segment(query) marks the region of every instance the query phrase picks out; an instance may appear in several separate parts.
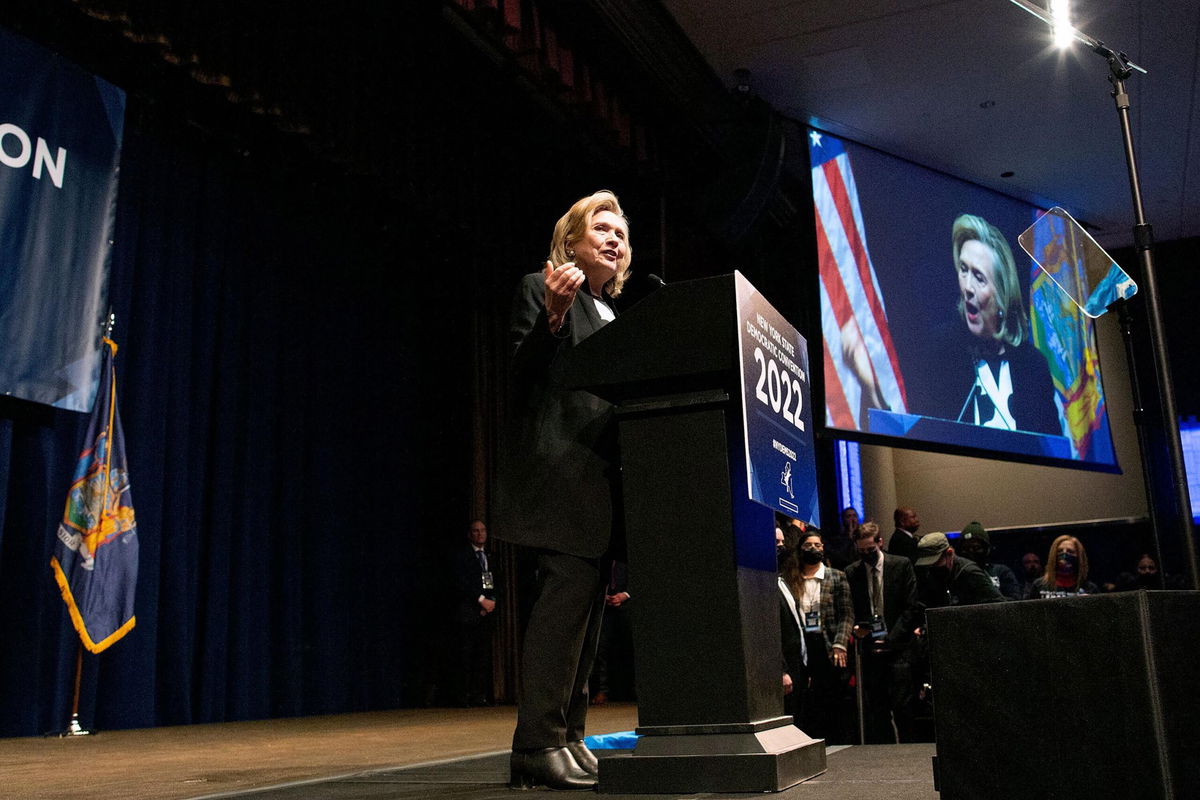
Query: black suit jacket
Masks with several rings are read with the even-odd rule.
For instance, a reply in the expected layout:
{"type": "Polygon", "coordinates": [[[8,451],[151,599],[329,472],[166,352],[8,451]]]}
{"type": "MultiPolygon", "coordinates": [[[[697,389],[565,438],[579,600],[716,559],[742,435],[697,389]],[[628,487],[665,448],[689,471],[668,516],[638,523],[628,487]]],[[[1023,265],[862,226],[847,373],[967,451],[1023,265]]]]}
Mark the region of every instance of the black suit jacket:
{"type": "Polygon", "coordinates": [[[794,692],[801,692],[805,684],[804,678],[807,674],[805,662],[803,631],[786,598],[782,596],[782,592],[789,591],[786,587],[780,587],[781,594],[779,598],[783,669],[793,678],[794,692]]]}
{"type": "Polygon", "coordinates": [[[611,404],[587,392],[564,389],[564,368],[575,346],[604,325],[585,286],[577,295],[558,334],[550,333],[544,302],[544,275],[539,272],[524,276],[515,295],[510,318],[511,372],[511,420],[502,449],[497,496],[496,537],[511,542],[594,559],[607,550],[614,526],[613,502],[616,465],[616,443],[611,404]]]}
{"type": "MultiPolygon", "coordinates": [[[[482,595],[492,600],[496,600],[496,589],[484,589],[482,583],[483,570],[475,553],[474,547],[468,543],[456,549],[454,563],[454,572],[456,593],[458,597],[458,622],[476,624],[486,617],[481,615],[478,598],[482,595]]],[[[487,554],[489,570],[492,574],[494,585],[498,585],[494,561],[490,553],[487,554]]]]}
{"type": "MultiPolygon", "coordinates": [[[[915,606],[918,594],[915,572],[912,562],[902,556],[883,554],[883,590],[884,618],[888,631],[887,643],[894,647],[901,645],[909,638],[914,624],[915,606]]],[[[867,580],[870,573],[870,567],[860,560],[850,565],[846,571],[855,612],[855,619],[859,621],[871,619],[870,593],[867,580]]]]}
{"type": "Polygon", "coordinates": [[[908,558],[911,562],[916,560],[917,541],[918,537],[909,533],[905,530],[897,528],[893,533],[888,543],[887,553],[896,556],[902,556],[908,558]]]}

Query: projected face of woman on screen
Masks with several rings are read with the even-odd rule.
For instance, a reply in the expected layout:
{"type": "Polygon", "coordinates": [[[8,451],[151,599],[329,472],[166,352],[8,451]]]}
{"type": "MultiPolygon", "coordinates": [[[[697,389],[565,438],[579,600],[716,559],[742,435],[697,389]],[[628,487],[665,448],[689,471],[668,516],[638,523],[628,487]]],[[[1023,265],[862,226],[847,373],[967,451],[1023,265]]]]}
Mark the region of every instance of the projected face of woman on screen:
{"type": "Polygon", "coordinates": [[[956,218],[952,227],[953,260],[959,283],[958,308],[970,334],[996,344],[996,352],[1003,352],[1007,347],[1018,347],[1026,336],[1028,321],[1023,307],[1019,281],[1012,252],[1003,235],[996,227],[979,216],[964,214],[956,218]]]}
{"type": "Polygon", "coordinates": [[[952,247],[959,292],[957,309],[973,344],[967,348],[973,360],[973,380],[955,420],[990,428],[1058,435],[1061,431],[1053,398],[1054,390],[1045,360],[1029,340],[1029,322],[1022,295],[1021,284],[1011,248],[998,228],[980,216],[962,213],[954,221],[952,228],[952,247]]]}
{"type": "MultiPolygon", "coordinates": [[[[1077,286],[1074,298],[1088,299],[1085,290],[1112,270],[1111,258],[1095,262],[1105,271],[1092,279],[1091,257],[1081,250],[1088,237],[1064,214],[1047,213],[1029,203],[921,167],[815,129],[809,138],[818,280],[811,289],[819,295],[826,428],[864,442],[1007,457],[1025,461],[1117,469],[1095,341],[1088,319],[1063,295],[1061,287],[1077,286]],[[1067,274],[1050,276],[1037,267],[1039,262],[1067,274]]],[[[1122,281],[1100,295],[1099,304],[1126,290],[1122,281]]]]}
{"type": "Polygon", "coordinates": [[[960,248],[958,264],[958,277],[963,311],[969,331],[976,336],[994,338],[998,328],[998,310],[995,297],[995,254],[988,246],[977,240],[969,240],[960,248]]]}

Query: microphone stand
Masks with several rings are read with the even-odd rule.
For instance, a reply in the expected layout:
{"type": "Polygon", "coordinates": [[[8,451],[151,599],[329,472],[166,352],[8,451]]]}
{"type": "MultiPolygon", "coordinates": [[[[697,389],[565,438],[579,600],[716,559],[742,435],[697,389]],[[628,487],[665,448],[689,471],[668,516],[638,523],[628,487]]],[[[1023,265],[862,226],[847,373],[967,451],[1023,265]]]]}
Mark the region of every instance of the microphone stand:
{"type": "Polygon", "coordinates": [[[970,402],[974,396],[977,390],[982,388],[980,385],[980,380],[978,376],[978,369],[976,366],[975,371],[975,378],[961,408],[955,422],[962,422],[962,418],[966,411],[970,402]]]}

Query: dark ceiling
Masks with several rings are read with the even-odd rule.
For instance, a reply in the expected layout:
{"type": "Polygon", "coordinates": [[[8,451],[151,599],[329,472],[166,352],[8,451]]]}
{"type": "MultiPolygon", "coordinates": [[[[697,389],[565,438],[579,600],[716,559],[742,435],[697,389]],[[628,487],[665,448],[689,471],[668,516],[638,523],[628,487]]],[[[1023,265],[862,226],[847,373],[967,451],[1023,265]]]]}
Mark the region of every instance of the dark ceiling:
{"type": "MultiPolygon", "coordinates": [[[[596,41],[621,40],[620,52],[597,54],[615,75],[653,75],[657,86],[642,90],[642,100],[678,108],[695,123],[698,137],[721,149],[721,121],[735,69],[748,69],[753,91],[784,115],[1034,202],[1061,204],[1088,225],[1099,242],[1110,249],[1131,244],[1132,208],[1121,137],[1104,60],[1079,45],[1066,53],[1050,48],[1044,24],[1008,0],[739,0],[561,0],[540,4],[579,40],[604,27],[596,41]]],[[[402,33],[422,17],[444,17],[462,4],[444,2],[311,4],[207,2],[153,3],[143,0],[12,0],[0,10],[0,22],[56,48],[145,99],[159,117],[173,114],[243,147],[260,130],[283,134],[284,145],[344,168],[396,177],[386,149],[373,146],[412,113],[397,104],[396,82],[431,79],[406,52],[402,33]]],[[[1159,240],[1200,236],[1200,69],[1200,5],[1191,0],[1116,3],[1082,0],[1074,5],[1079,28],[1125,52],[1149,72],[1131,77],[1132,123],[1148,217],[1159,240]]],[[[803,163],[794,151],[787,162],[794,169],[803,163]]]]}
{"type": "MultiPolygon", "coordinates": [[[[1104,59],[1078,44],[1065,53],[1051,47],[1045,24],[1007,0],[742,0],[662,0],[717,74],[732,86],[734,69],[749,69],[754,90],[785,115],[1022,198],[1060,204],[1089,225],[1098,242],[1109,248],[1131,245],[1133,213],[1121,135],[1104,59]]],[[[1132,128],[1148,218],[1159,241],[1200,235],[1200,5],[1193,0],[1074,1],[1075,26],[1096,39],[1102,40],[1148,70],[1126,81],[1132,102],[1132,128]]]]}

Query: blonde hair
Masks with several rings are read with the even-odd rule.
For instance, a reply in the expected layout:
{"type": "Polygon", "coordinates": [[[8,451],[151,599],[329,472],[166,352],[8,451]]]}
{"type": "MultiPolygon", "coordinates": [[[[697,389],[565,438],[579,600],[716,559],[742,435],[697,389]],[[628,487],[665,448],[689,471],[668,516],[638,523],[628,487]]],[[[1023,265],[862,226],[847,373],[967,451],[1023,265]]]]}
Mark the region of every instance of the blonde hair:
{"type": "MultiPolygon", "coordinates": [[[[595,214],[601,211],[608,211],[619,216],[628,223],[615,194],[607,190],[600,190],[575,202],[567,212],[556,223],[550,245],[549,260],[556,266],[574,260],[567,253],[568,245],[583,238],[595,214]]],[[[619,296],[629,275],[632,252],[631,244],[626,240],[622,256],[618,263],[616,274],[604,285],[604,291],[611,297],[615,298],[619,296]]]]}
{"type": "MultiPolygon", "coordinates": [[[[958,269],[961,248],[968,241],[978,241],[990,250],[994,257],[993,281],[998,307],[1002,313],[999,327],[993,338],[1014,347],[1018,347],[1028,335],[1028,318],[1023,306],[1021,287],[1012,251],[1003,235],[995,226],[977,215],[963,214],[955,219],[952,228],[952,242],[953,264],[958,269]]],[[[965,322],[964,301],[960,293],[957,308],[965,322]]]]}
{"type": "Polygon", "coordinates": [[[881,534],[879,526],[876,522],[869,520],[856,527],[852,533],[851,539],[856,542],[860,540],[867,539],[876,540],[881,539],[881,534]]]}
{"type": "Polygon", "coordinates": [[[1053,590],[1056,582],[1056,557],[1061,544],[1069,540],[1074,542],[1078,551],[1079,563],[1076,578],[1075,589],[1079,588],[1087,578],[1088,570],[1088,564],[1086,552],[1082,543],[1075,537],[1065,533],[1056,538],[1051,545],[1043,576],[1043,582],[1048,590],[1053,590]]]}

